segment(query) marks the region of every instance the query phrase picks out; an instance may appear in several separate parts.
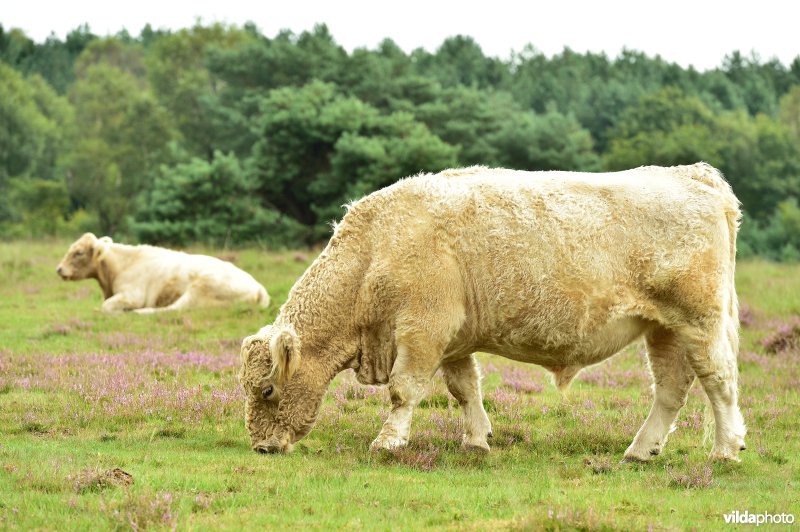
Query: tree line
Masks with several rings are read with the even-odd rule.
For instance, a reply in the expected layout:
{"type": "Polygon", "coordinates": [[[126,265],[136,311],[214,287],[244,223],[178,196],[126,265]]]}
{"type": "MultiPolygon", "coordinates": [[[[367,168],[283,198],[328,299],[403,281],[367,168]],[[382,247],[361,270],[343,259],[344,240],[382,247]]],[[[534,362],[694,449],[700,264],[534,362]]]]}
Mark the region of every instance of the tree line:
{"type": "Polygon", "coordinates": [[[294,246],[322,241],[330,234],[330,222],[343,216],[342,205],[408,175],[473,164],[532,170],[619,170],[647,164],[670,165],[706,161],[724,171],[747,213],[740,237],[741,255],[759,254],[777,260],[800,260],[800,55],[789,65],[733,51],[717,68],[702,72],[628,49],[613,59],[601,53],[577,53],[569,49],[549,58],[529,45],[506,60],[486,56],[472,37],[448,37],[434,53],[419,48],[407,54],[388,38],[373,49],[343,50],[323,24],[300,34],[285,31],[268,38],[253,25],[200,25],[179,31],[143,29],[137,37],[126,32],[100,38],[83,25],[61,40],[53,36],[37,44],[19,30],[0,27],[0,234],[7,238],[65,235],[87,230],[149,242],[176,245],[198,242],[220,245],[294,246]]]}

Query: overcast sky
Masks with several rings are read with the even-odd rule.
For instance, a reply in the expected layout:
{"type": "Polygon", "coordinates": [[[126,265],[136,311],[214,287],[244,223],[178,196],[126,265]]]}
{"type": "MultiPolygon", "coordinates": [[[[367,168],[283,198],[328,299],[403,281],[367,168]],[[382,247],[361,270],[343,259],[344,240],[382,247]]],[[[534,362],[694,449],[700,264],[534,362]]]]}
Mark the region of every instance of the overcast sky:
{"type": "Polygon", "coordinates": [[[372,47],[388,36],[406,51],[419,47],[434,51],[446,37],[459,34],[472,36],[487,54],[505,59],[529,43],[548,55],[559,52],[566,46],[576,51],[604,51],[613,58],[624,47],[643,51],[686,66],[690,64],[701,70],[718,66],[726,54],[737,49],[747,54],[754,50],[764,60],[776,57],[787,66],[800,52],[799,28],[800,4],[794,0],[726,1],[682,0],[651,2],[644,0],[551,0],[546,2],[495,0],[471,1],[401,0],[390,1],[318,0],[249,1],[241,0],[142,0],[130,1],[56,0],[0,0],[0,22],[4,28],[18,27],[39,43],[53,31],[62,40],[67,32],[86,22],[93,32],[102,35],[114,34],[124,28],[136,36],[148,21],[154,28],[178,29],[192,26],[199,17],[204,24],[218,21],[240,25],[251,20],[267,36],[274,36],[280,29],[289,29],[297,33],[313,28],[315,23],[326,23],[337,42],[349,50],[359,47],[372,47]]]}

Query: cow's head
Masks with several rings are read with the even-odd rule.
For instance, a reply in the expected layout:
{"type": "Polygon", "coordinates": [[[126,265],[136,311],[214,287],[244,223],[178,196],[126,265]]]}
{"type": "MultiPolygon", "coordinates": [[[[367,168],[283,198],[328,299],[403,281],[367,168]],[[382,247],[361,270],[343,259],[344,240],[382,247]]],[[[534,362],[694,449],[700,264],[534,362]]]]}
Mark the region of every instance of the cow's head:
{"type": "Polygon", "coordinates": [[[274,324],[264,328],[255,335],[244,338],[241,349],[241,368],[238,376],[245,392],[245,424],[250,436],[253,450],[263,453],[290,452],[294,443],[309,433],[316,420],[321,402],[329,381],[311,358],[301,360],[301,341],[292,326],[274,324]]]}
{"type": "Polygon", "coordinates": [[[110,237],[103,237],[99,239],[92,233],[86,233],[70,246],[66,254],[57,267],[56,271],[64,280],[80,280],[97,276],[97,272],[98,258],[106,245],[112,242],[110,237]]]}

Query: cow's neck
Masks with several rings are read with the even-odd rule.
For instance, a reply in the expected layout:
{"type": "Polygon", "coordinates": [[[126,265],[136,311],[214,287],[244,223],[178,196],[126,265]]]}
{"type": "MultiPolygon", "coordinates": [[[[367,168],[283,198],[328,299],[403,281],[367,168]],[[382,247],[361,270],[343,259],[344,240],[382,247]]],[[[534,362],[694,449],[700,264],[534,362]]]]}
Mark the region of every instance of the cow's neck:
{"type": "Polygon", "coordinates": [[[293,287],[286,302],[282,307],[276,323],[292,323],[303,345],[303,356],[318,356],[331,366],[332,375],[340,371],[355,354],[358,348],[358,336],[354,311],[365,268],[364,255],[357,253],[358,249],[334,237],[325,249],[293,287]]]}
{"type": "Polygon", "coordinates": [[[94,277],[100,286],[105,300],[114,295],[114,283],[116,274],[119,270],[119,258],[128,254],[134,247],[120,244],[106,244],[107,248],[97,261],[96,270],[94,277]]]}

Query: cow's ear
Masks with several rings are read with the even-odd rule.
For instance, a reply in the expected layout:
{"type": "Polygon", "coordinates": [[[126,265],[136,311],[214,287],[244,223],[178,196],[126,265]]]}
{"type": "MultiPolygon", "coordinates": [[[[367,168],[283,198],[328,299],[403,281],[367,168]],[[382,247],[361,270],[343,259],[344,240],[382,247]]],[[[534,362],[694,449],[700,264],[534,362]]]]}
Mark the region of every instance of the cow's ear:
{"type": "Polygon", "coordinates": [[[93,254],[93,258],[98,261],[102,260],[105,254],[108,249],[109,242],[106,241],[104,236],[103,238],[96,240],[92,248],[93,254]]]}
{"type": "Polygon", "coordinates": [[[264,350],[268,349],[268,336],[262,335],[263,329],[258,334],[246,337],[242,343],[240,351],[240,371],[238,377],[239,381],[243,382],[248,373],[248,368],[253,366],[264,350]]]}
{"type": "Polygon", "coordinates": [[[278,383],[283,384],[293,375],[299,366],[300,362],[300,341],[293,327],[291,326],[279,326],[274,331],[270,343],[270,355],[272,362],[272,376],[278,383]]]}

